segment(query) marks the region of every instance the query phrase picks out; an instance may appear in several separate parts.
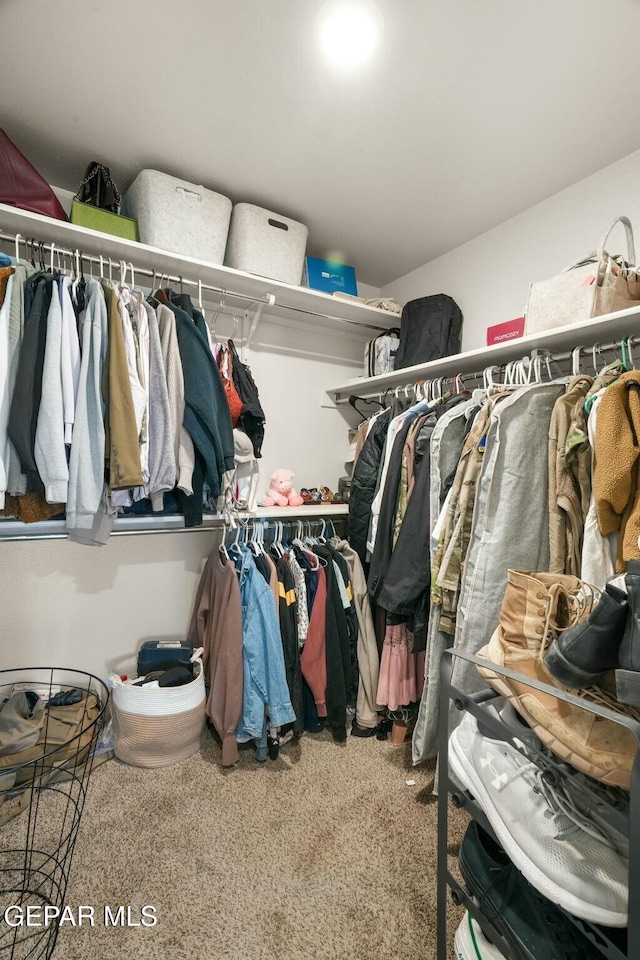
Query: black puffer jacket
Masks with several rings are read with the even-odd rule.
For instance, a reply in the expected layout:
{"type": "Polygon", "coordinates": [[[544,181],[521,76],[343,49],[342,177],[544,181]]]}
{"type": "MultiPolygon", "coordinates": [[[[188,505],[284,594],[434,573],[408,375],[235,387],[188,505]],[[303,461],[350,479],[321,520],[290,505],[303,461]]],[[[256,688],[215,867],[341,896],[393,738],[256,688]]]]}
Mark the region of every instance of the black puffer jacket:
{"type": "Polygon", "coordinates": [[[364,443],[353,472],[349,505],[348,538],[351,545],[360,558],[361,562],[366,563],[366,544],[371,514],[371,507],[374,497],[383,448],[392,412],[388,409],[378,417],[371,429],[364,443]]]}

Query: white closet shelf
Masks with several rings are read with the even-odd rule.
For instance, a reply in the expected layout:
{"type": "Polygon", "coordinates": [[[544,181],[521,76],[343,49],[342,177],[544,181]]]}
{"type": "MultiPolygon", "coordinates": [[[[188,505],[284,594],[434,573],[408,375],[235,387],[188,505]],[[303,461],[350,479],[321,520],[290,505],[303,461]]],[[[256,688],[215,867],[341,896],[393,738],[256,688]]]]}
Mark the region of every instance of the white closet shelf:
{"type": "Polygon", "coordinates": [[[262,317],[281,315],[281,311],[293,311],[307,315],[306,322],[313,322],[318,326],[347,326],[367,338],[398,323],[398,317],[386,311],[355,301],[347,301],[322,292],[277,281],[173,253],[161,249],[30,212],[0,203],[0,232],[13,236],[19,233],[23,239],[32,238],[71,251],[79,250],[84,254],[109,258],[115,263],[123,259],[136,268],[173,276],[195,281],[228,291],[229,298],[234,294],[265,304],[262,317]],[[274,306],[268,302],[270,295],[275,298],[274,306]]]}
{"type": "Polygon", "coordinates": [[[299,519],[325,517],[330,518],[348,515],[348,504],[317,503],[309,506],[302,506],[298,508],[290,507],[258,507],[254,513],[242,513],[238,515],[242,519],[299,519]]]}
{"type": "Polygon", "coordinates": [[[386,389],[414,383],[420,380],[454,377],[458,374],[468,374],[480,371],[491,365],[499,365],[530,355],[532,351],[541,350],[555,353],[571,350],[578,346],[591,347],[598,343],[602,343],[640,334],[640,306],[638,306],[554,329],[540,334],[534,334],[493,346],[476,349],[427,363],[419,364],[373,377],[354,379],[326,391],[329,397],[336,402],[353,394],[366,397],[383,393],[386,389]]]}
{"type": "MultiPolygon", "coordinates": [[[[115,520],[112,536],[171,533],[194,533],[223,528],[225,524],[223,516],[204,513],[202,525],[186,528],[182,515],[161,516],[119,517],[115,520]]],[[[297,508],[260,507],[253,513],[241,513],[236,516],[242,520],[259,518],[265,520],[346,517],[348,513],[348,505],[327,503],[297,508]]],[[[49,520],[31,524],[27,524],[17,520],[0,520],[0,542],[4,541],[50,539],[66,539],[65,520],[49,520]]]]}
{"type": "MultiPolygon", "coordinates": [[[[222,516],[204,513],[202,525],[186,528],[184,524],[184,519],[182,515],[126,517],[116,517],[111,536],[157,534],[173,532],[182,533],[194,533],[221,528],[225,525],[222,516]]],[[[0,541],[50,539],[66,539],[65,520],[49,520],[26,524],[19,520],[0,520],[0,541]]]]}

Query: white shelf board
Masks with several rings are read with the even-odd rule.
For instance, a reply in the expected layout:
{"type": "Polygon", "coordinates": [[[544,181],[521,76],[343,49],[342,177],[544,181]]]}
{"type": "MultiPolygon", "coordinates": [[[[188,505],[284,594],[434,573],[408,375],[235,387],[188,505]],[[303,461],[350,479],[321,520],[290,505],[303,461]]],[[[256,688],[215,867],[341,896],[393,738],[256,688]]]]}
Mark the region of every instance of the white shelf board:
{"type": "Polygon", "coordinates": [[[578,346],[591,347],[595,344],[618,341],[623,337],[640,335],[640,305],[631,308],[562,327],[539,334],[533,334],[493,346],[476,349],[427,363],[414,365],[397,371],[368,378],[353,379],[326,391],[330,398],[336,400],[356,394],[364,397],[382,393],[387,389],[416,382],[425,379],[434,379],[478,372],[491,365],[500,365],[530,354],[535,350],[548,350],[554,353],[566,352],[578,346]]]}
{"type": "Polygon", "coordinates": [[[258,507],[255,513],[246,513],[240,514],[240,518],[283,519],[301,519],[315,517],[325,517],[330,518],[348,515],[348,504],[319,503],[307,506],[305,505],[298,508],[290,507],[258,507]]]}
{"type": "MultiPolygon", "coordinates": [[[[136,535],[170,533],[193,533],[222,528],[224,524],[223,518],[219,515],[204,513],[202,525],[185,528],[183,515],[168,515],[158,516],[148,515],[136,517],[132,516],[122,516],[115,519],[111,536],[136,535]]],[[[48,520],[28,524],[12,519],[1,519],[0,524],[0,541],[51,539],[66,539],[66,520],[48,520]]]]}
{"type": "MultiPolygon", "coordinates": [[[[356,301],[347,301],[322,292],[277,281],[173,253],[150,246],[30,212],[0,203],[0,232],[12,235],[19,233],[23,239],[33,237],[38,240],[72,251],[79,249],[82,253],[111,258],[115,263],[122,259],[136,267],[169,275],[207,284],[260,301],[270,294],[276,298],[274,307],[264,306],[263,317],[285,315],[294,310],[301,314],[307,314],[308,320],[323,328],[327,325],[347,327],[367,338],[373,337],[377,331],[397,325],[398,316],[356,301]]],[[[9,242],[2,240],[6,250],[13,255],[9,242]]]]}

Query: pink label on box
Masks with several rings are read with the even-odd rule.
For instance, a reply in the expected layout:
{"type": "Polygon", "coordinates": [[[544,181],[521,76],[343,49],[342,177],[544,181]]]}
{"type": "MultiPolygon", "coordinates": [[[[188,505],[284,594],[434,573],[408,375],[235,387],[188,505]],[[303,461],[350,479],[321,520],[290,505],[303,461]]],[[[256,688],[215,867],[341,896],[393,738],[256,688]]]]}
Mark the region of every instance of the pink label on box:
{"type": "Polygon", "coordinates": [[[487,328],[487,346],[493,345],[522,337],[524,333],[525,317],[521,317],[495,325],[487,328]]]}

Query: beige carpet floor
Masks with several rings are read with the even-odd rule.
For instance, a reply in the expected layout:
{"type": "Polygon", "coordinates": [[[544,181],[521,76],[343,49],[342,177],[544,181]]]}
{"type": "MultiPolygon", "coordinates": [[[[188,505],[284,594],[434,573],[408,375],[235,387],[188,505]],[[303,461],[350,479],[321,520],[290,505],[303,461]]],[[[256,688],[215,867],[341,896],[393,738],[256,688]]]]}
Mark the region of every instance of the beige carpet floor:
{"type": "MultiPolygon", "coordinates": [[[[155,905],[159,923],[152,928],[63,927],[53,960],[206,960],[435,960],[435,887],[437,806],[432,795],[434,767],[411,768],[409,748],[350,737],[342,747],[324,732],[285,746],[278,761],[257,765],[252,750],[243,751],[237,767],[226,771],[219,766],[219,748],[209,739],[201,754],[173,767],[150,771],[111,761],[94,771],[78,840],[66,904],[94,905],[100,917],[104,906],[132,906],[136,920],[143,904],[155,905]]],[[[455,856],[464,828],[464,815],[452,810],[450,853],[455,856]]]]}

